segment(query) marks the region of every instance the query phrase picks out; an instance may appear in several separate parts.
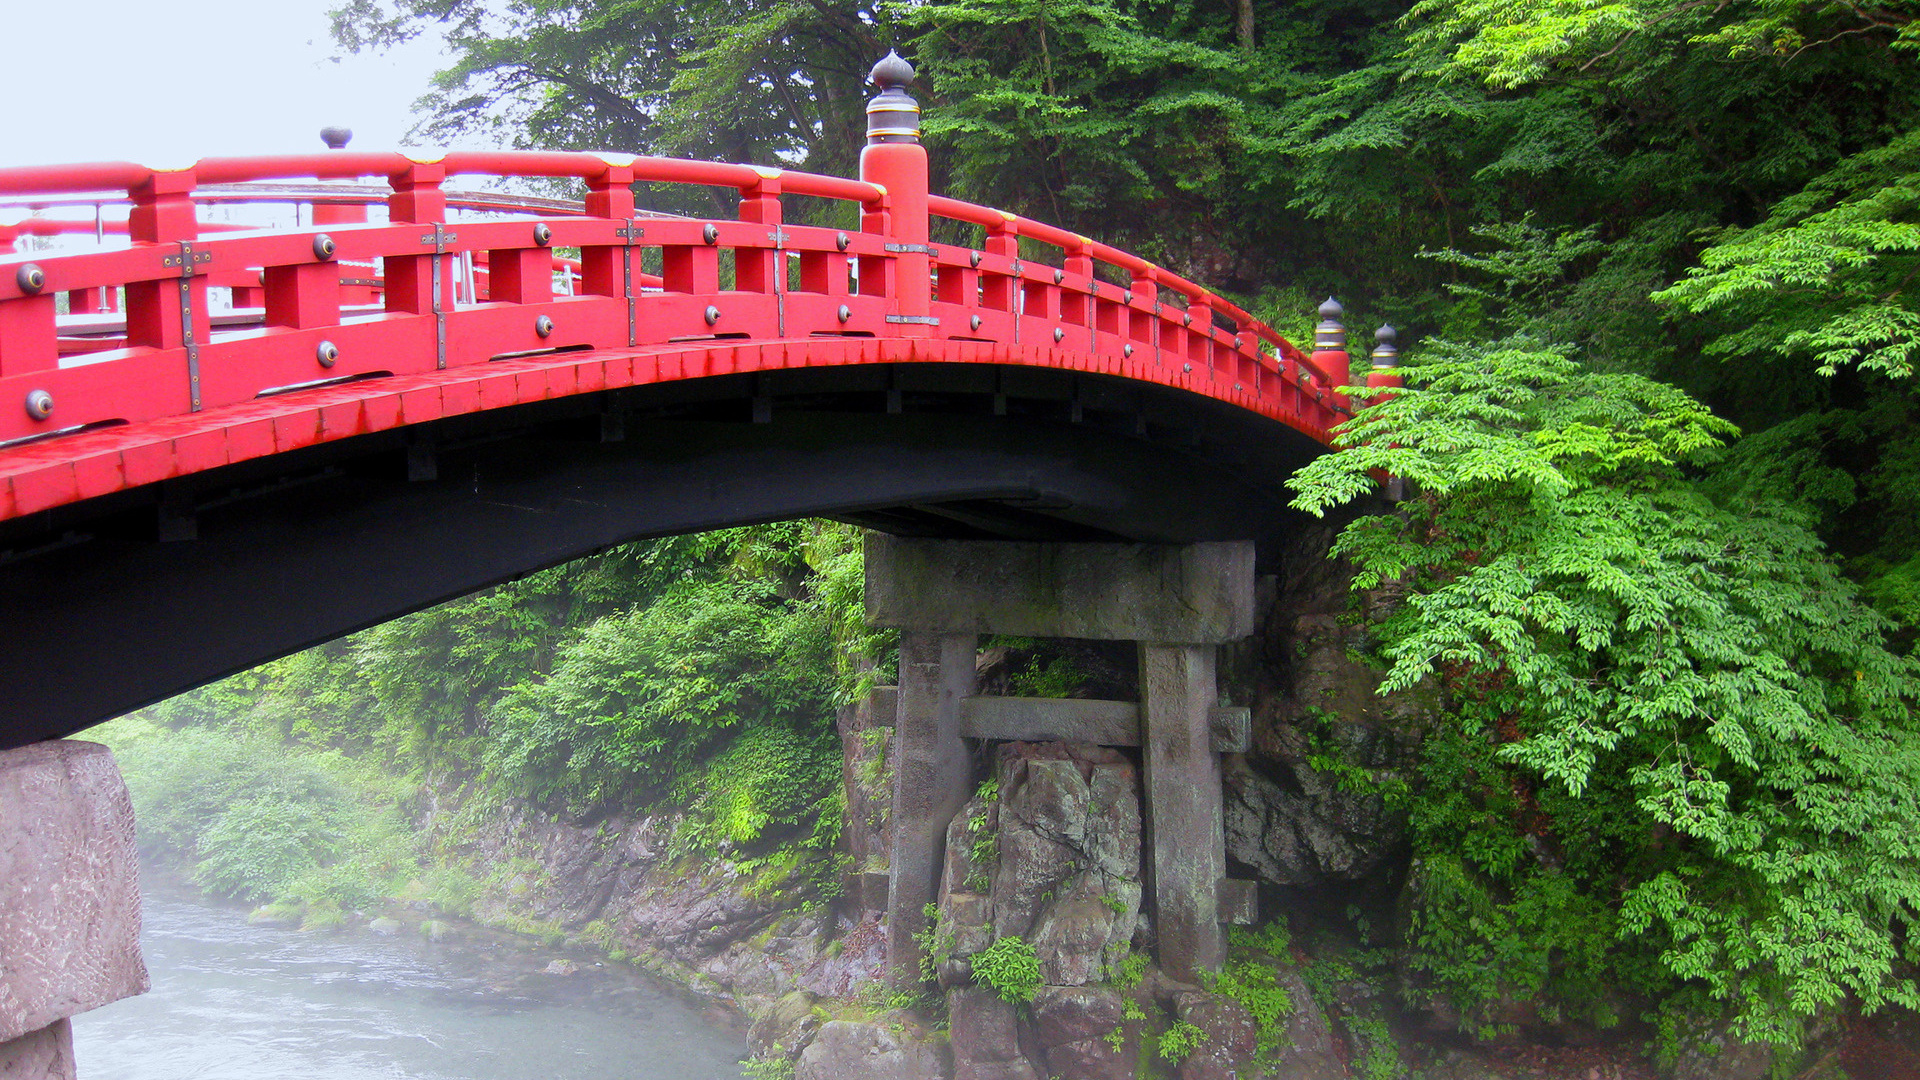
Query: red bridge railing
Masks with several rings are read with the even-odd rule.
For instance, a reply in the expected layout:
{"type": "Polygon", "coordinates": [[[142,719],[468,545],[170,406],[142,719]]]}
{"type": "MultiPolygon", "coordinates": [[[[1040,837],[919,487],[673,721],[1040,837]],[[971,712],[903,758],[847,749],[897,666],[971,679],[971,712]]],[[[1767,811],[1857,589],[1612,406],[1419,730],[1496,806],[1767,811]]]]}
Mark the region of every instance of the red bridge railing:
{"type": "MultiPolygon", "coordinates": [[[[120,201],[125,223],[29,221],[0,229],[0,242],[60,231],[126,231],[125,248],[0,255],[0,480],[25,444],[110,426],[140,425],[347,382],[445,372],[508,358],[582,350],[812,341],[824,338],[927,339],[914,358],[1031,363],[1096,370],[1201,392],[1267,415],[1324,442],[1351,407],[1335,390],[1347,381],[1344,352],[1306,354],[1231,302],[1143,259],[1051,225],[923,192],[880,183],[742,165],[589,153],[492,151],[423,155],[336,150],[304,155],[205,159],[177,171],[110,163],[0,169],[0,197],[58,203],[120,201]],[[200,202],[272,196],[226,185],[355,180],[384,179],[386,222],[335,221],[268,231],[199,220],[200,202]],[[570,179],[585,185],[583,200],[528,214],[496,196],[492,217],[450,220],[448,177],[570,179]],[[737,217],[707,220],[637,214],[632,186],[645,180],[737,190],[737,217]],[[855,205],[859,226],[842,229],[786,222],[782,200],[796,194],[855,205]],[[982,229],[981,247],[927,242],[929,215],[982,229]],[[234,310],[215,317],[209,292],[231,288],[234,310]],[[457,290],[463,265],[485,286],[457,290]],[[1038,243],[1058,250],[1058,258],[1037,257],[1038,243]]],[[[0,500],[0,518],[32,509],[0,500]]]]}

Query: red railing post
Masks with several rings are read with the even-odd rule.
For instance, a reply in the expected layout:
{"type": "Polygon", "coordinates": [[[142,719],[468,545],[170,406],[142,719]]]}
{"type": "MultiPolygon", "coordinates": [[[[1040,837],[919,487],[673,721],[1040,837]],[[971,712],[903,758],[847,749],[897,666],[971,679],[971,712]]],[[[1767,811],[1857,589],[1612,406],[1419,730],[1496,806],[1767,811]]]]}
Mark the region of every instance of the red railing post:
{"type": "MultiPolygon", "coordinates": [[[[890,313],[886,316],[890,332],[897,336],[931,337],[933,327],[928,214],[928,160],[920,141],[919,106],[904,90],[914,77],[914,68],[892,51],[874,66],[868,79],[880,90],[868,105],[868,142],[859,159],[861,179],[884,188],[888,197],[883,229],[892,263],[890,313]]],[[[862,293],[867,291],[867,274],[863,266],[862,293]]]]}
{"type": "Polygon", "coordinates": [[[127,345],[184,350],[189,406],[194,411],[201,409],[199,350],[211,337],[206,278],[200,271],[212,254],[194,250],[198,229],[191,194],[198,182],[192,168],[180,170],[155,170],[130,190],[129,237],[137,245],[169,246],[174,249],[163,256],[163,264],[175,271],[167,278],[129,282],[126,286],[127,345]]]}
{"type": "MultiPolygon", "coordinates": [[[[11,281],[0,282],[0,377],[53,368],[58,364],[55,292],[49,288],[45,271],[35,263],[19,263],[12,267],[11,281]]],[[[45,419],[44,413],[36,413],[30,402],[28,411],[38,419],[45,419]]]]}
{"type": "Polygon", "coordinates": [[[769,230],[769,246],[762,248],[739,248],[735,249],[737,290],[771,295],[784,290],[784,261],[780,258],[782,217],[780,169],[756,168],[761,180],[754,187],[742,189],[738,213],[739,220],[767,226],[769,230]]]}
{"type": "Polygon", "coordinates": [[[445,177],[444,163],[436,160],[415,160],[406,170],[390,175],[389,218],[392,223],[416,223],[422,226],[418,241],[424,250],[418,255],[392,255],[384,258],[385,307],[388,312],[444,316],[453,306],[453,276],[446,254],[448,238],[444,225],[447,202],[441,184],[445,177]]]}

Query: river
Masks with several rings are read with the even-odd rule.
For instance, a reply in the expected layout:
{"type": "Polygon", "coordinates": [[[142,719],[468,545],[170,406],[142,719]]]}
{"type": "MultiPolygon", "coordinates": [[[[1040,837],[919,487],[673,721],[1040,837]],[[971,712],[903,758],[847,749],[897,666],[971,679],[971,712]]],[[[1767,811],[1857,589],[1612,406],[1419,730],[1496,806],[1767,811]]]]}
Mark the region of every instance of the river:
{"type": "Polygon", "coordinates": [[[145,900],[143,943],[153,991],[74,1018],[78,1074],[88,1080],[652,1080],[739,1080],[745,1039],[671,989],[621,965],[524,946],[481,931],[438,944],[407,933],[384,937],[358,929],[331,936],[248,924],[245,912],[205,904],[189,895],[164,893],[145,900]],[[580,966],[571,974],[548,973],[555,959],[580,966]]]}

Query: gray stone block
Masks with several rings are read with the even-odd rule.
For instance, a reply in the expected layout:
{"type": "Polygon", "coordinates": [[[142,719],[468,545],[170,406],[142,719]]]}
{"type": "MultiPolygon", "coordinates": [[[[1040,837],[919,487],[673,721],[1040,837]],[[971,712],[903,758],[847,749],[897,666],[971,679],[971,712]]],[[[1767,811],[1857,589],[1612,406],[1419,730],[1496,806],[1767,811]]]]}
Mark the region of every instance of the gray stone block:
{"type": "MultiPolygon", "coordinates": [[[[1031,742],[1066,741],[1113,747],[1133,747],[1142,745],[1140,706],[1135,702],[1080,699],[979,696],[965,699],[960,706],[961,734],[967,738],[1031,742]]],[[[1209,713],[1212,748],[1215,753],[1246,753],[1250,746],[1250,710],[1245,707],[1216,706],[1209,713]]]]}
{"type": "Polygon", "coordinates": [[[150,983],[139,949],[140,905],[133,814],[128,794],[109,750],[99,744],[64,740],[38,743],[0,753],[0,901],[0,1042],[15,1040],[81,1012],[145,991],[150,983]]]}
{"type": "Polygon", "coordinates": [[[1182,546],[1076,543],[1043,543],[909,539],[869,532],[866,541],[866,611],[869,624],[932,633],[1014,634],[1027,636],[1217,644],[1246,637],[1254,628],[1254,551],[1251,542],[1207,543],[1182,546]]]}
{"type": "Polygon", "coordinates": [[[1231,925],[1255,925],[1258,920],[1258,882],[1245,879],[1225,879],[1220,882],[1218,897],[1218,916],[1221,923],[1231,925]]]}
{"type": "Polygon", "coordinates": [[[0,1042],[0,1080],[75,1080],[76,1073],[70,1020],[61,1019],[45,1027],[13,1039],[0,1042]]]}

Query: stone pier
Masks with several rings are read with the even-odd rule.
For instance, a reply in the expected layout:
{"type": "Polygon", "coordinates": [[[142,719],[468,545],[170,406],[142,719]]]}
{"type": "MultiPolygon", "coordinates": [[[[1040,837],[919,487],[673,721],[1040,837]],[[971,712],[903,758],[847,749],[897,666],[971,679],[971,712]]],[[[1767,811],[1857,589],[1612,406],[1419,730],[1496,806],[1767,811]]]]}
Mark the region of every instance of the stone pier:
{"type": "Polygon", "coordinates": [[[73,1080],[75,1075],[70,1017],[148,989],[148,976],[139,950],[140,904],[132,806],[117,767],[106,746],[63,739],[0,752],[0,1079],[13,1080],[73,1080]]]}
{"type": "Polygon", "coordinates": [[[1148,851],[1158,956],[1162,968],[1183,981],[1219,966],[1224,950],[1222,920],[1251,920],[1248,890],[1226,881],[1219,752],[1245,749],[1247,712],[1220,707],[1215,669],[1216,646],[1247,636],[1254,628],[1254,559],[1250,543],[1212,543],[1184,546],[917,540],[872,533],[865,544],[867,622],[902,630],[900,684],[896,700],[893,838],[887,910],[892,984],[903,989],[918,984],[920,951],[913,935],[927,924],[921,911],[935,896],[947,823],[968,798],[972,739],[1068,739],[1108,746],[1141,746],[1145,769],[1148,851]],[[1140,644],[1140,703],[972,698],[977,641],[987,634],[1130,641],[1140,644]]]}

